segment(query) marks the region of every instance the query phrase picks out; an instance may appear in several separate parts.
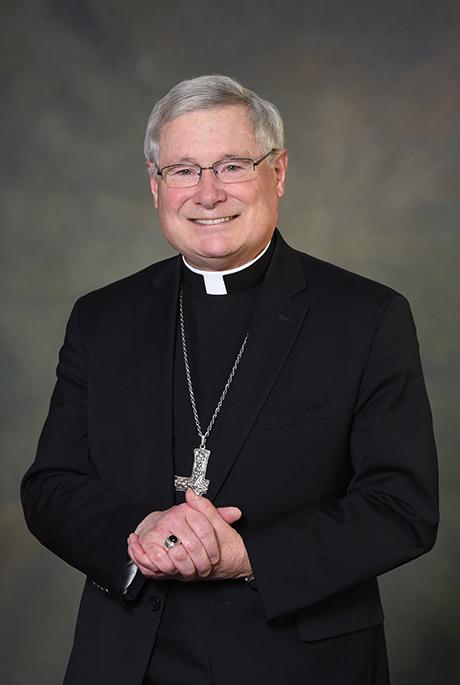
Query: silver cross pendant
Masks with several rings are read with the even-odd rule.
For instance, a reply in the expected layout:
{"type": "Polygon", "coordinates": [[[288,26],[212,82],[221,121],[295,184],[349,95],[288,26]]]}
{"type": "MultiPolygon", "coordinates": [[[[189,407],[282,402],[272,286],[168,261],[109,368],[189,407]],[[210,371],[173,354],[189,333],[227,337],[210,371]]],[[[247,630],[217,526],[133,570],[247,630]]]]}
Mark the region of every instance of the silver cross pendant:
{"type": "Polygon", "coordinates": [[[194,461],[191,476],[175,476],[174,482],[176,491],[185,491],[190,487],[198,495],[202,495],[207,492],[210,481],[205,478],[208,461],[210,454],[210,450],[208,450],[203,447],[194,448],[194,461]]]}

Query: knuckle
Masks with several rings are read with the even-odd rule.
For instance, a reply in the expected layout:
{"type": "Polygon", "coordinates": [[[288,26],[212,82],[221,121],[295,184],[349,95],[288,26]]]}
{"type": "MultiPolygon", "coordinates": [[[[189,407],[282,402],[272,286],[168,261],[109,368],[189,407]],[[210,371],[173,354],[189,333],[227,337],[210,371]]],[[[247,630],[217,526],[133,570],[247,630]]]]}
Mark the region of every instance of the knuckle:
{"type": "Polygon", "coordinates": [[[176,568],[168,559],[168,562],[165,562],[160,570],[161,574],[173,574],[176,572],[176,568]]]}
{"type": "Polygon", "coordinates": [[[210,574],[212,570],[212,568],[209,564],[198,569],[197,568],[197,572],[200,577],[208,577],[210,574]]]}
{"type": "Polygon", "coordinates": [[[197,524],[201,521],[206,521],[206,517],[200,512],[196,510],[190,509],[189,509],[187,513],[187,520],[192,523],[197,524]]]}
{"type": "Polygon", "coordinates": [[[215,536],[214,530],[210,522],[205,516],[198,512],[194,512],[187,516],[187,520],[197,535],[201,538],[214,538],[215,536]]]}
{"type": "Polygon", "coordinates": [[[189,570],[184,570],[181,575],[182,575],[185,580],[190,581],[194,579],[195,575],[195,573],[189,570]]]}
{"type": "Polygon", "coordinates": [[[203,548],[201,543],[200,543],[198,539],[193,539],[189,541],[188,541],[186,545],[187,551],[193,555],[197,555],[201,553],[203,548]]]}
{"type": "Polygon", "coordinates": [[[176,562],[184,562],[188,557],[188,555],[186,551],[181,544],[171,549],[168,556],[173,557],[176,562]]]}
{"type": "Polygon", "coordinates": [[[212,530],[209,526],[201,522],[198,522],[195,526],[194,528],[198,536],[202,539],[210,540],[214,538],[214,536],[212,530]]]}
{"type": "Polygon", "coordinates": [[[165,511],[163,518],[165,519],[168,518],[168,519],[177,515],[178,511],[179,512],[182,505],[176,505],[165,511]]]}
{"type": "Polygon", "coordinates": [[[154,547],[151,552],[152,561],[156,564],[161,563],[161,562],[164,558],[163,550],[158,547],[154,547]]]}

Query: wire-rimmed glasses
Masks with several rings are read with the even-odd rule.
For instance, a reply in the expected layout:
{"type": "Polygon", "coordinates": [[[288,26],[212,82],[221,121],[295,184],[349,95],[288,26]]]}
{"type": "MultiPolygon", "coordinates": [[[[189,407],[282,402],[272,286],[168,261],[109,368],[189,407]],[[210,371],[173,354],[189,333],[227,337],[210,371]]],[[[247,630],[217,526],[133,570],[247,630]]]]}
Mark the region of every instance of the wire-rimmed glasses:
{"type": "Polygon", "coordinates": [[[248,158],[229,158],[215,162],[212,166],[205,167],[192,163],[188,163],[168,165],[158,170],[156,174],[160,176],[166,185],[173,188],[185,188],[192,187],[199,184],[203,170],[212,170],[217,179],[223,183],[238,183],[252,180],[255,176],[257,167],[261,163],[277,150],[273,148],[259,159],[255,160],[248,158]]]}

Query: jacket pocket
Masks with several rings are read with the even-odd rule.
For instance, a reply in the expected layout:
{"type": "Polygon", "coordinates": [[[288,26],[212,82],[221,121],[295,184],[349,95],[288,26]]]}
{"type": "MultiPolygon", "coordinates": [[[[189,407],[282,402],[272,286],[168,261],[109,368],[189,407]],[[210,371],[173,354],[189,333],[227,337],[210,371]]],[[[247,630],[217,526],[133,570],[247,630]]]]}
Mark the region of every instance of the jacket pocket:
{"type": "Polygon", "coordinates": [[[273,410],[265,411],[261,417],[261,426],[268,429],[285,427],[286,426],[300,424],[325,418],[335,413],[337,406],[337,397],[330,397],[310,401],[305,403],[288,406],[278,410],[273,410]]]}
{"type": "Polygon", "coordinates": [[[382,624],[384,620],[384,615],[380,599],[377,581],[373,579],[349,590],[339,593],[297,613],[297,624],[301,638],[306,641],[315,641],[361,630],[374,626],[382,624]]]}

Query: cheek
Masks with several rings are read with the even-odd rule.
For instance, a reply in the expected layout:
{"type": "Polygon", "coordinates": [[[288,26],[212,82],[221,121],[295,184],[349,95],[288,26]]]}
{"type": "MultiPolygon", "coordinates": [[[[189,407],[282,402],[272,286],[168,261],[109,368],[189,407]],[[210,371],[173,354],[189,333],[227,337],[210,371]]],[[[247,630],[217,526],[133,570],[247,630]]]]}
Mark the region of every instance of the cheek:
{"type": "Polygon", "coordinates": [[[163,191],[158,192],[156,206],[160,214],[164,216],[173,216],[178,214],[183,206],[187,201],[190,196],[183,192],[176,189],[163,190],[163,191]]]}
{"type": "Polygon", "coordinates": [[[258,183],[247,193],[246,204],[253,207],[258,213],[263,213],[265,214],[273,212],[273,209],[277,206],[278,200],[277,189],[275,180],[271,175],[267,178],[262,178],[259,183],[258,183]]]}
{"type": "Polygon", "coordinates": [[[261,198],[260,191],[256,188],[244,187],[237,193],[233,193],[233,198],[244,210],[249,211],[258,211],[259,207],[261,204],[260,196],[261,198]]]}
{"type": "Polygon", "coordinates": [[[277,203],[277,199],[273,193],[269,193],[261,191],[253,200],[251,204],[251,208],[254,213],[261,217],[268,217],[272,215],[276,211],[277,203]]]}

